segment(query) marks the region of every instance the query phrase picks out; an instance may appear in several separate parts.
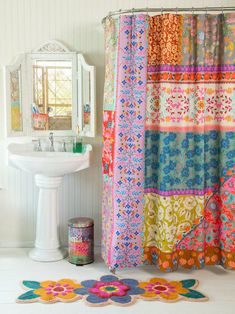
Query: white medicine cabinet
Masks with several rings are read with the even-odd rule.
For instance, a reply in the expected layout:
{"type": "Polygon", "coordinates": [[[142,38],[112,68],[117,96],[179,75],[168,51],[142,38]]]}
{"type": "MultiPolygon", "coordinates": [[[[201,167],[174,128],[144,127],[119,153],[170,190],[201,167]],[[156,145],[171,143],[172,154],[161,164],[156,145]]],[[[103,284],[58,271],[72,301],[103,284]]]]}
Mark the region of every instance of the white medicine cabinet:
{"type": "Polygon", "coordinates": [[[30,53],[21,54],[13,63],[5,67],[5,97],[7,117],[7,135],[16,137],[21,136],[47,136],[51,132],[59,136],[72,136],[78,127],[81,136],[90,137],[94,137],[96,132],[96,113],[95,90],[95,67],[87,64],[82,54],[70,50],[63,44],[55,40],[51,40],[41,45],[30,53]]]}

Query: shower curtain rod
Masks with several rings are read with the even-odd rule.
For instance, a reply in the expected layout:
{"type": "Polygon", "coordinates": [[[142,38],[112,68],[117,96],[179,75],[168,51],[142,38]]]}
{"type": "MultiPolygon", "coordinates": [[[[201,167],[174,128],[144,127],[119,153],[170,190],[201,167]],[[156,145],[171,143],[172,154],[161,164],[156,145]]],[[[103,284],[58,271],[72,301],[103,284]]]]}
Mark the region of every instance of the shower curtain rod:
{"type": "Polygon", "coordinates": [[[171,8],[150,8],[146,7],[144,8],[140,8],[136,9],[134,8],[130,9],[126,9],[122,10],[122,9],[114,11],[109,12],[109,14],[102,19],[102,23],[104,23],[106,19],[107,18],[116,15],[120,15],[128,13],[132,13],[132,14],[136,13],[145,12],[147,13],[152,12],[177,12],[175,13],[182,12],[188,12],[192,11],[193,12],[197,12],[202,11],[200,12],[217,11],[222,11],[222,13],[225,11],[235,11],[235,7],[198,7],[178,8],[179,7],[171,8]]]}

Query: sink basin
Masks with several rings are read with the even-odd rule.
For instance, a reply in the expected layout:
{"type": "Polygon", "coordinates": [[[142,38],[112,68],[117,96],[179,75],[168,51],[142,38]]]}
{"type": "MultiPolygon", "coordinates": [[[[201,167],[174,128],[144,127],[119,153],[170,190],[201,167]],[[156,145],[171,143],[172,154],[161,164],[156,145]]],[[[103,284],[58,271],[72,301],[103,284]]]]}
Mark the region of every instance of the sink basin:
{"type": "Polygon", "coordinates": [[[37,214],[37,221],[35,247],[31,250],[29,254],[32,259],[36,261],[45,262],[57,261],[64,258],[67,254],[67,251],[60,247],[58,232],[59,225],[58,224],[58,189],[62,181],[64,175],[80,171],[90,166],[92,146],[88,144],[84,145],[84,153],[60,152],[37,152],[33,151],[33,143],[28,144],[10,144],[8,147],[10,163],[15,167],[27,172],[33,173],[35,176],[35,182],[39,189],[39,194],[37,214]]]}
{"type": "Polygon", "coordinates": [[[84,153],[60,152],[37,152],[33,151],[33,146],[30,142],[29,144],[10,144],[8,147],[9,154],[9,158],[12,164],[16,167],[22,170],[36,174],[44,175],[48,177],[63,176],[67,174],[76,172],[89,167],[90,163],[90,157],[92,149],[92,146],[88,144],[84,145],[84,153]]]}

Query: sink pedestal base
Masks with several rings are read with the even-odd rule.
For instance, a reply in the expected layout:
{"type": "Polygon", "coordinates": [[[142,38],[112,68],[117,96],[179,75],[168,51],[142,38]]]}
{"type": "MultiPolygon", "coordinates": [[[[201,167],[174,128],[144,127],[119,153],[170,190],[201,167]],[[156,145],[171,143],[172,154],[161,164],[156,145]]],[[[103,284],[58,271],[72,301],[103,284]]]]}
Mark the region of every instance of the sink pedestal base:
{"type": "Polygon", "coordinates": [[[29,253],[29,257],[33,260],[41,262],[49,262],[58,261],[65,258],[67,255],[67,251],[64,249],[48,250],[36,248],[33,248],[29,253]]]}
{"type": "Polygon", "coordinates": [[[62,181],[62,177],[48,177],[41,175],[36,175],[35,178],[36,184],[39,188],[39,195],[37,215],[36,237],[35,244],[35,248],[29,252],[29,256],[34,260],[44,262],[58,261],[66,257],[67,253],[66,251],[60,248],[59,238],[58,233],[58,189],[62,181]]]}

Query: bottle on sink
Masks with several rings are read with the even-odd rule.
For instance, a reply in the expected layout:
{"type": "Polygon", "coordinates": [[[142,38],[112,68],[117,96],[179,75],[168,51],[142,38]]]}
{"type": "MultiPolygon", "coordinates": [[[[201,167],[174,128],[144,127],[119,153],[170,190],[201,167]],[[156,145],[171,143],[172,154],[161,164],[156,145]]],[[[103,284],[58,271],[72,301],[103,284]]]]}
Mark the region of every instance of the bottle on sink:
{"type": "Polygon", "coordinates": [[[79,133],[79,128],[78,124],[76,130],[76,134],[73,144],[73,153],[82,153],[83,150],[82,139],[79,133]]]}

